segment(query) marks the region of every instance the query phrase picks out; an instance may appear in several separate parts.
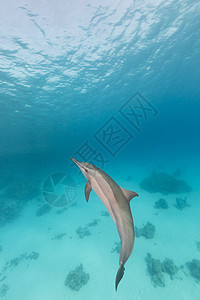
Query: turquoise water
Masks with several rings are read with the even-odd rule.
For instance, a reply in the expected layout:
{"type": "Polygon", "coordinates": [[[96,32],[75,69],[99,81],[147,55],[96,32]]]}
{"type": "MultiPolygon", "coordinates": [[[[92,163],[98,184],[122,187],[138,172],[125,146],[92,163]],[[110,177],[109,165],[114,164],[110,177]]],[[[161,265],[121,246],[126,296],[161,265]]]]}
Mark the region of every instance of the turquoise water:
{"type": "Polygon", "coordinates": [[[200,5],[198,1],[72,1],[56,0],[45,1],[11,0],[0,4],[0,206],[0,298],[25,300],[46,299],[138,299],[152,300],[157,299],[200,299],[200,223],[199,219],[200,137],[200,102],[199,95],[200,61],[199,57],[200,41],[200,5]],[[125,265],[125,274],[115,292],[115,279],[119,264],[120,240],[115,224],[97,195],[92,191],[87,204],[84,191],[87,180],[69,157],[91,163],[103,170],[113,178],[119,186],[140,194],[130,202],[135,228],[135,242],[133,251],[125,265]]]}

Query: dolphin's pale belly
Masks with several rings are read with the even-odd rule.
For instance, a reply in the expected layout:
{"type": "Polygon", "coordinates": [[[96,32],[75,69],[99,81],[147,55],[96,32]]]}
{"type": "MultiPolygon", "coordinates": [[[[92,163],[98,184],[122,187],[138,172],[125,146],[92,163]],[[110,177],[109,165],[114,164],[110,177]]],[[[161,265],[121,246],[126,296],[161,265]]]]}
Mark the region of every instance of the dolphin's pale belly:
{"type": "MultiPolygon", "coordinates": [[[[106,191],[103,191],[103,190],[99,184],[98,184],[96,180],[93,179],[91,183],[92,187],[92,188],[94,191],[104,204],[112,218],[115,223],[116,223],[116,219],[114,213],[110,204],[110,195],[112,198],[112,191],[108,184],[106,184],[106,191]]],[[[114,195],[113,196],[114,198],[114,195]]]]}

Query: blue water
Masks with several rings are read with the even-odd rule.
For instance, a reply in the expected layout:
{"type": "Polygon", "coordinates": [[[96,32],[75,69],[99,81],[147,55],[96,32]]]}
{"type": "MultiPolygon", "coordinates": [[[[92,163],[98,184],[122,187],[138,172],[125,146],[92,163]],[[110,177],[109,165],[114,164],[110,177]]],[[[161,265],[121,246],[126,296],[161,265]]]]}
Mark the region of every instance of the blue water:
{"type": "Polygon", "coordinates": [[[48,1],[11,0],[0,4],[0,207],[0,297],[7,299],[151,299],[199,299],[200,291],[199,183],[200,151],[200,87],[199,83],[200,73],[200,6],[199,1],[106,1],[48,1]],[[122,187],[137,192],[140,197],[130,202],[135,226],[141,229],[148,221],[155,226],[155,235],[150,238],[137,236],[133,252],[126,264],[125,274],[116,294],[113,287],[118,266],[119,253],[114,248],[120,240],[115,225],[109,215],[106,219],[106,209],[93,191],[87,204],[85,200],[84,189],[86,180],[75,165],[71,162],[70,157],[96,165],[107,173],[122,187]],[[81,265],[90,278],[77,292],[64,283],[67,275],[81,265]],[[143,188],[141,182],[156,172],[162,177],[165,173],[169,178],[163,182],[156,182],[154,191],[143,188]],[[164,271],[163,262],[166,258],[172,259],[178,270],[174,276],[164,271]],[[147,257],[148,253],[155,259],[160,259],[160,271],[149,271],[147,257]],[[156,209],[154,203],[163,197],[168,203],[168,209],[156,209]],[[191,191],[174,189],[182,180],[191,187],[191,191]],[[48,195],[52,179],[57,189],[54,200],[48,195]],[[185,207],[177,209],[176,198],[186,199],[185,207]],[[87,233],[81,238],[77,231],[79,227],[87,233]],[[65,184],[60,184],[60,178],[65,178],[65,184]]]}

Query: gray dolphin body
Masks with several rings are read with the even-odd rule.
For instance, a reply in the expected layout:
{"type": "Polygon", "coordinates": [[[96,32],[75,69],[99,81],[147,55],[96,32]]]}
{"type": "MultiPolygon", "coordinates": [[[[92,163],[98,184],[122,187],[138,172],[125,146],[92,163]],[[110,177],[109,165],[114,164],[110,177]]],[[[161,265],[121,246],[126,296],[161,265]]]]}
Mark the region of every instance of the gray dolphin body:
{"type": "Polygon", "coordinates": [[[119,262],[119,268],[116,276],[115,287],[116,291],[119,283],[123,276],[124,272],[124,265],[130,256],[133,249],[135,236],[133,220],[130,208],[130,200],[134,197],[139,195],[133,191],[129,191],[122,188],[108,175],[103,171],[95,166],[86,162],[80,162],[71,157],[71,159],[75,162],[87,179],[88,181],[85,187],[85,197],[88,202],[90,192],[93,189],[97,195],[105,205],[108,211],[116,225],[121,241],[121,248],[119,262]]]}

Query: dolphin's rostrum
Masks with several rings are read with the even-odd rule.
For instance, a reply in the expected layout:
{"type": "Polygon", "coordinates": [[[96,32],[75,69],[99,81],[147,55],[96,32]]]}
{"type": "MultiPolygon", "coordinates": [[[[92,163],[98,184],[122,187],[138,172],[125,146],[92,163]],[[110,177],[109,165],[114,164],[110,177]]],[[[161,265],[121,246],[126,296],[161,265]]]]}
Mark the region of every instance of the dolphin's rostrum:
{"type": "Polygon", "coordinates": [[[116,291],[119,283],[123,276],[125,270],[124,265],[130,256],[133,249],[135,236],[134,231],[134,227],[133,220],[130,208],[130,200],[134,197],[139,195],[132,191],[126,190],[122,188],[108,175],[103,171],[95,166],[86,162],[80,162],[73,158],[70,158],[75,162],[87,179],[87,183],[85,187],[85,196],[87,201],[89,200],[89,196],[92,189],[94,190],[97,195],[103,202],[115,223],[121,240],[121,248],[119,262],[119,268],[116,276],[115,287],[116,291]]]}

